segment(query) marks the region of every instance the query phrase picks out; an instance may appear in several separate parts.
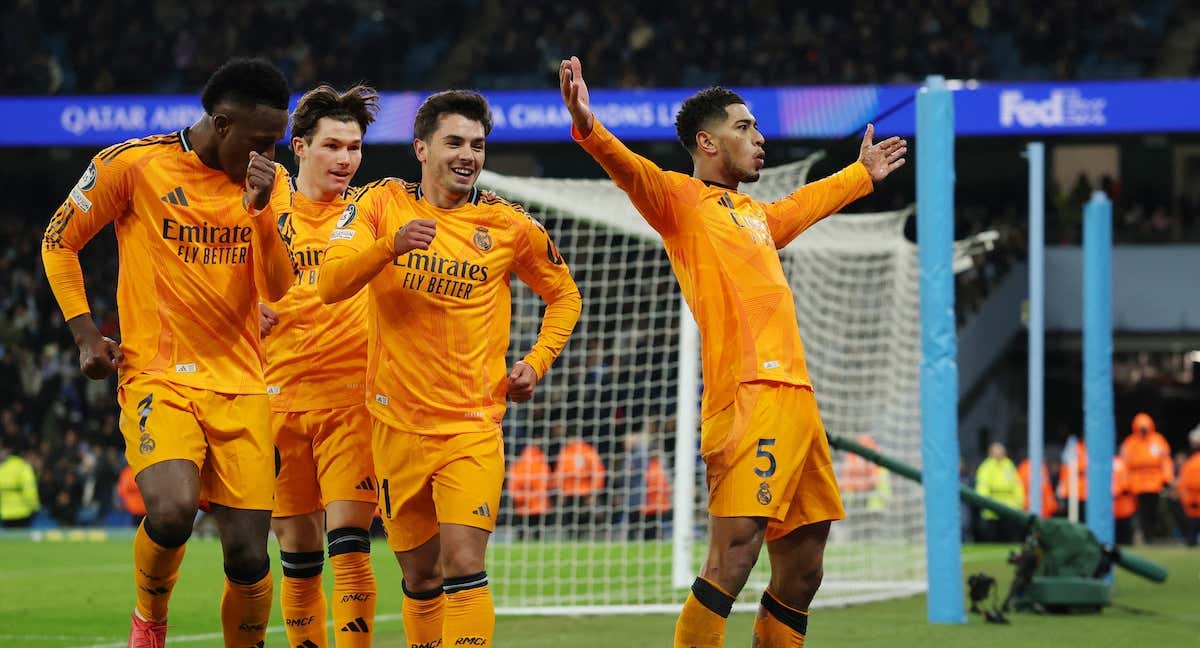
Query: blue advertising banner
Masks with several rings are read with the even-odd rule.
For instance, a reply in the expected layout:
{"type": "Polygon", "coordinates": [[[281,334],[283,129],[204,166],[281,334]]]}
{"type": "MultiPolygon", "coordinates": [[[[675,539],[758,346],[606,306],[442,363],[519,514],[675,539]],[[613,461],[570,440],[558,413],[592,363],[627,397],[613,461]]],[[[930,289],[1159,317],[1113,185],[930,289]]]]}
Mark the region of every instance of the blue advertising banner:
{"type": "MultiPolygon", "coordinates": [[[[947,82],[954,94],[957,136],[1044,136],[1082,134],[1092,135],[1156,132],[1200,132],[1200,80],[1138,80],[1106,82],[1020,83],[947,82]]],[[[197,97],[186,95],[114,95],[67,97],[0,97],[0,146],[102,146],[134,137],[177,130],[192,123],[203,113],[197,97]]],[[[741,90],[767,138],[817,139],[845,137],[875,120],[879,134],[911,136],[915,133],[914,85],[746,88],[741,90]]],[[[681,102],[695,90],[681,89],[593,90],[591,98],[596,115],[616,134],[626,140],[674,140],[674,117],[681,102]]],[[[556,90],[486,92],[493,108],[495,125],[490,142],[569,142],[569,117],[556,90]]],[[[379,118],[368,134],[368,143],[405,143],[411,141],[413,118],[426,92],[383,93],[379,118]]]]}

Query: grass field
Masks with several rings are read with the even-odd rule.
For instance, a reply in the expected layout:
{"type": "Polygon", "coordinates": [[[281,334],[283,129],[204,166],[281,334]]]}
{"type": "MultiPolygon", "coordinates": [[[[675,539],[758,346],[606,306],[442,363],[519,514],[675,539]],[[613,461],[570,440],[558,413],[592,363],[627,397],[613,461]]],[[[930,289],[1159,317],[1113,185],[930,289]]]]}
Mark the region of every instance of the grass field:
{"type": "MultiPolygon", "coordinates": [[[[966,647],[1067,646],[1200,646],[1200,550],[1180,548],[1145,549],[1142,554],[1165,565],[1171,573],[1167,584],[1156,585],[1128,575],[1119,575],[1114,595],[1115,606],[1096,616],[1049,617],[1028,614],[1012,615],[1010,626],[990,625],[973,616],[965,626],[930,626],[925,621],[925,600],[920,596],[844,608],[819,609],[812,614],[808,646],[961,646],[966,647]]],[[[132,598],[129,538],[125,537],[32,542],[25,536],[0,536],[0,646],[70,647],[124,647],[132,598]]],[[[666,614],[587,617],[547,617],[503,616],[497,620],[496,646],[509,648],[670,646],[674,618],[666,614]]],[[[169,645],[221,646],[217,605],[222,589],[219,546],[216,541],[197,538],[190,543],[180,582],[172,598],[169,645]]],[[[380,584],[380,604],[375,646],[404,647],[400,615],[400,573],[385,545],[377,544],[373,556],[380,584]]],[[[1004,564],[1005,547],[974,546],[966,548],[964,573],[983,571],[995,576],[1007,591],[1012,569],[1004,564]]],[[[736,612],[730,619],[727,646],[748,646],[753,614],[736,612]]],[[[285,646],[276,603],[267,645],[285,646]]]]}

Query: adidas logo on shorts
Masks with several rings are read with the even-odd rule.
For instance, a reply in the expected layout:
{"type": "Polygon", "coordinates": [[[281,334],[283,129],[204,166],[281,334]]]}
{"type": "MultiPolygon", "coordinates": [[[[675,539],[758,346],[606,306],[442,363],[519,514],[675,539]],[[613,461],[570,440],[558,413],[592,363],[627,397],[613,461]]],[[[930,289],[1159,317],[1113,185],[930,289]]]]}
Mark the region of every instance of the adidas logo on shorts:
{"type": "Polygon", "coordinates": [[[472,512],[473,515],[475,515],[487,518],[491,518],[490,508],[486,502],[472,512]]]}
{"type": "Polygon", "coordinates": [[[375,488],[370,478],[366,478],[355,487],[355,490],[375,491],[375,488]]]}

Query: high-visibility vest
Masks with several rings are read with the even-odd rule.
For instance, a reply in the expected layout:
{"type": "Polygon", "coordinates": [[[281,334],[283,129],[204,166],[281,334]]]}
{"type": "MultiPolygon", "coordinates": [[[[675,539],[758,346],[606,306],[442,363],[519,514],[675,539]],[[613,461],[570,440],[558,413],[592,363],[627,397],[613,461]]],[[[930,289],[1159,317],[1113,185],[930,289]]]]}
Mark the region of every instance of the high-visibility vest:
{"type": "Polygon", "coordinates": [[[670,511],[672,506],[670,484],[661,460],[658,456],[652,456],[647,466],[645,483],[646,495],[642,509],[643,514],[658,514],[670,511]]]}
{"type": "Polygon", "coordinates": [[[36,478],[32,466],[20,456],[11,455],[0,464],[0,520],[18,520],[31,517],[40,507],[36,478]]]}
{"type": "Polygon", "coordinates": [[[1132,490],[1132,486],[1129,471],[1121,457],[1115,456],[1113,460],[1113,472],[1112,485],[1114,518],[1119,519],[1127,519],[1137,512],[1137,501],[1136,496],[1132,490]]]}
{"type": "Polygon", "coordinates": [[[536,446],[530,445],[525,448],[517,460],[510,466],[508,478],[509,491],[512,498],[515,514],[525,516],[546,514],[550,509],[550,493],[551,471],[545,453],[536,446]]]}
{"type": "Polygon", "coordinates": [[[559,454],[554,475],[554,480],[561,494],[572,496],[585,496],[595,494],[603,488],[605,481],[605,469],[599,454],[593,446],[585,441],[578,439],[565,445],[559,454]]]}
{"type": "MultiPolygon", "coordinates": [[[[1058,506],[1053,489],[1050,483],[1048,471],[1044,463],[1041,467],[1041,518],[1050,518],[1057,510],[1058,506]]],[[[1025,493],[1030,493],[1030,461],[1026,459],[1021,462],[1018,471],[1025,493]]],[[[1024,510],[1029,512],[1032,496],[1026,498],[1024,510]]]]}
{"type": "Polygon", "coordinates": [[[1179,474],[1178,485],[1182,503],[1186,516],[1193,518],[1200,518],[1200,451],[1196,451],[1184,463],[1179,474]]]}
{"type": "Polygon", "coordinates": [[[1156,429],[1153,419],[1144,413],[1140,413],[1134,417],[1132,433],[1122,442],[1120,454],[1130,472],[1132,487],[1134,494],[1157,493],[1174,478],[1174,466],[1168,443],[1156,429]]]}
{"type": "Polygon", "coordinates": [[[146,516],[146,510],[144,501],[134,477],[133,471],[130,466],[126,466],[120,474],[117,486],[117,491],[120,498],[126,511],[135,516],[146,516]]]}
{"type": "MultiPolygon", "coordinates": [[[[989,457],[982,462],[977,470],[976,477],[976,493],[988,497],[1008,506],[1019,510],[1024,507],[1025,493],[1015,467],[1008,457],[998,460],[989,457]]],[[[985,519],[998,519],[998,514],[988,510],[983,510],[981,516],[985,519]]]]}

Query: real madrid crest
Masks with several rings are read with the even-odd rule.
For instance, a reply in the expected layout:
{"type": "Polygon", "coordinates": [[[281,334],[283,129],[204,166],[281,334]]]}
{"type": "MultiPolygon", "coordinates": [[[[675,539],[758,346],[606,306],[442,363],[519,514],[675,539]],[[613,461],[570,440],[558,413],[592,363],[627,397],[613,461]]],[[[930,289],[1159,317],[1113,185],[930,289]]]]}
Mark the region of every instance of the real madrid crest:
{"type": "Polygon", "coordinates": [[[487,252],[493,247],[493,241],[487,228],[481,226],[476,228],[473,238],[473,242],[476,248],[482,252],[487,252]]]}
{"type": "Polygon", "coordinates": [[[346,207],[336,224],[336,227],[340,229],[346,228],[355,220],[357,213],[357,206],[353,203],[349,203],[346,207]]]}
{"type": "Polygon", "coordinates": [[[757,497],[758,502],[763,506],[770,504],[772,496],[767,482],[762,482],[758,490],[757,497]]]}
{"type": "Polygon", "coordinates": [[[97,169],[94,161],[89,164],[89,165],[77,183],[77,187],[83,192],[87,192],[94,188],[97,177],[97,169]]]}

